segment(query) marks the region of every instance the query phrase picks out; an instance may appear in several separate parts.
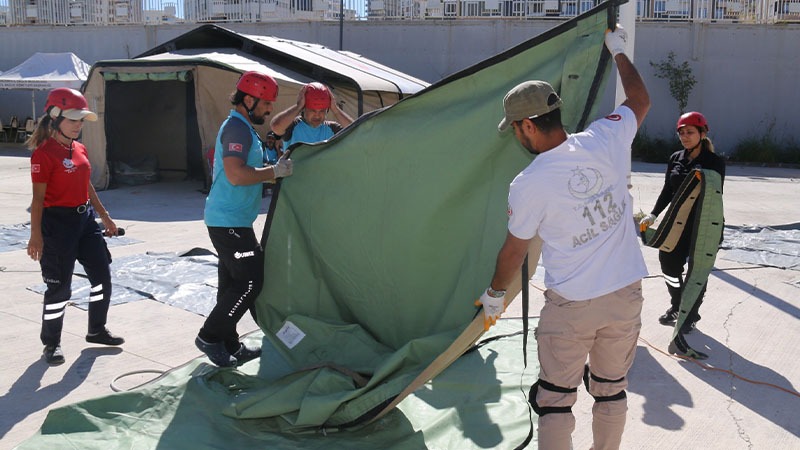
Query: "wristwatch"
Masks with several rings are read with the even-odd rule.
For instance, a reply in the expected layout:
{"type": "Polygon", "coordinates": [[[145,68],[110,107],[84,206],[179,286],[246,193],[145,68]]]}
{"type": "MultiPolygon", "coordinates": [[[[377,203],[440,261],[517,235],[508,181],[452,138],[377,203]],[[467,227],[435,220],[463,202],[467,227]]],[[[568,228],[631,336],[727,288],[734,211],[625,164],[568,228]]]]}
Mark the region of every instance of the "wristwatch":
{"type": "Polygon", "coordinates": [[[495,290],[490,286],[487,290],[488,295],[491,297],[496,298],[500,298],[505,296],[506,292],[506,290],[495,290]]]}

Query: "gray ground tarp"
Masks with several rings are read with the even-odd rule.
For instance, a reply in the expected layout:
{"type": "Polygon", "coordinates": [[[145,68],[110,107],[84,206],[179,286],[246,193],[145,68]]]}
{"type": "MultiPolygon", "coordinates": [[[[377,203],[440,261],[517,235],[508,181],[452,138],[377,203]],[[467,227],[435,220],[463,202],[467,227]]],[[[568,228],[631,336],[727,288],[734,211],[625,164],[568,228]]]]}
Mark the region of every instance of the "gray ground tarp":
{"type": "Polygon", "coordinates": [[[721,248],[727,251],[722,254],[722,259],[746,263],[785,269],[800,270],[800,223],[766,226],[757,225],[736,227],[727,226],[724,231],[724,238],[721,248]]]}
{"type": "MultiPolygon", "coordinates": [[[[151,299],[204,316],[210,312],[215,303],[217,288],[217,257],[206,249],[196,249],[183,253],[151,253],[115,258],[111,265],[112,275],[112,305],[147,299],[151,299]]],[[[90,290],[90,285],[82,266],[76,263],[75,274],[72,281],[72,291],[71,302],[81,309],[87,309],[90,290]]],[[[28,288],[31,290],[43,294],[46,289],[45,283],[28,288]]]]}

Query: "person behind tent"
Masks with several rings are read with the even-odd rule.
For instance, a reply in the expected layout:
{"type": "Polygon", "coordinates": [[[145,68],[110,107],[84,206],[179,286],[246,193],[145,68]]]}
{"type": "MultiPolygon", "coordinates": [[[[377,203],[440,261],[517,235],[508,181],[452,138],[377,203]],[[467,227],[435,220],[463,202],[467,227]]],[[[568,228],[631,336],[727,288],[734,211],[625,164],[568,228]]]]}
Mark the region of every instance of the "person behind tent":
{"type": "Polygon", "coordinates": [[[40,264],[43,279],[46,285],[40,338],[44,346],[43,357],[49,365],[64,364],[65,359],[61,346],[61,336],[66,306],[72,294],[71,285],[73,270],[77,260],[83,265],[91,286],[88,310],[88,332],[84,339],[89,343],[116,346],[123,344],[124,339],[109,332],[106,325],[112,291],[110,266],[111,257],[96,217],[100,217],[107,235],[117,235],[118,228],[103,205],[90,181],[91,168],[86,147],[78,141],[85,120],[96,121],[97,115],[89,110],[87,101],[79,91],[67,88],[56,88],[48,94],[43,116],[26,142],[27,147],[33,151],[31,157],[31,175],[33,190],[31,209],[31,234],[26,253],[40,264]]]}
{"type": "MultiPolygon", "coordinates": [[[[660,213],[669,206],[688,173],[695,169],[709,169],[719,173],[724,184],[725,168],[724,160],[715,154],[713,145],[707,134],[709,130],[706,118],[700,112],[689,112],[680,116],[675,126],[682,148],[671,155],[668,162],[663,188],[650,214],[640,220],[640,224],[645,227],[653,224],[660,213]]],[[[692,265],[691,243],[693,230],[697,229],[695,223],[699,216],[693,208],[689,215],[682,234],[671,253],[659,250],[659,261],[667,289],[670,296],[670,306],[658,320],[662,325],[674,326],[678,317],[684,283],[684,264],[692,265]]],[[[690,333],[700,319],[699,309],[703,301],[706,285],[704,284],[699,296],[679,332],[685,334],[690,333]]]]}
{"type": "MultiPolygon", "coordinates": [[[[264,165],[271,165],[276,164],[278,160],[283,154],[282,147],[282,143],[273,131],[269,131],[266,136],[263,142],[264,156],[264,165]]],[[[265,183],[263,187],[262,198],[272,194],[272,183],[265,183]]]]}
{"type": "Polygon", "coordinates": [[[283,149],[289,149],[295,142],[314,143],[323,141],[330,138],[353,122],[352,118],[344,112],[336,102],[332,92],[323,84],[315,82],[304,85],[298,93],[296,104],[291,106],[274,117],[271,122],[271,129],[283,142],[283,149]],[[326,120],[329,111],[333,113],[336,121],[330,121],[326,120]]]}
{"type": "Polygon", "coordinates": [[[278,159],[283,155],[282,144],[275,132],[271,131],[266,134],[264,141],[264,162],[269,165],[276,164],[278,159]]]}
{"type": "Polygon", "coordinates": [[[206,319],[195,340],[195,344],[215,364],[222,367],[238,366],[261,355],[261,348],[251,348],[240,342],[236,327],[243,314],[251,308],[263,285],[264,269],[263,253],[252,226],[260,209],[263,183],[292,175],[292,161],[285,156],[272,165],[265,166],[261,140],[253,125],[264,125],[278,94],[278,85],[273,78],[260,72],[250,71],[241,76],[230,99],[233,107],[227,119],[222,123],[216,139],[211,187],[205,204],[204,219],[212,243],[219,257],[218,278],[218,289],[215,306],[206,319]]]}
{"type": "Polygon", "coordinates": [[[641,281],[647,270],[638,242],[636,225],[632,220],[632,198],[627,187],[627,179],[631,166],[631,143],[650,107],[649,93],[635,67],[624,53],[626,32],[619,25],[615,31],[606,31],[605,43],[617,65],[626,100],[609,115],[593,122],[582,132],[568,135],[561,122],[561,99],[549,83],[542,81],[527,81],[511,89],[503,100],[505,115],[498,127],[500,132],[512,128],[518,142],[536,157],[511,183],[508,198],[508,233],[498,255],[494,274],[489,286],[476,303],[483,306],[485,330],[494,324],[504,310],[506,289],[516,278],[532,239],[538,234],[542,240],[542,262],[545,269],[545,299],[536,333],[540,369],[538,381],[532,386],[529,399],[538,415],[538,447],[550,450],[569,450],[576,421],[571,409],[577,398],[577,388],[584,378],[589,393],[595,398],[592,429],[595,450],[619,449],[626,420],[627,405],[626,392],[628,371],[632,365],[641,324],[642,292],[641,281]]]}

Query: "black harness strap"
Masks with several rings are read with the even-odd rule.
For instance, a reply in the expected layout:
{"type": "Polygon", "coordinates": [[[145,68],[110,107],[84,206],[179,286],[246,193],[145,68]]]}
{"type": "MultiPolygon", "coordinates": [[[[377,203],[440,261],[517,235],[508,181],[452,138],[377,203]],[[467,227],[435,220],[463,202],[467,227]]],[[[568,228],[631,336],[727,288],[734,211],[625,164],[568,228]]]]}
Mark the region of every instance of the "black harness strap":
{"type": "Polygon", "coordinates": [[[565,393],[573,393],[577,392],[577,387],[573,388],[569,388],[558,386],[541,379],[539,379],[531,388],[529,394],[529,403],[533,409],[540,417],[552,413],[571,413],[572,409],[572,406],[547,406],[543,407],[538,405],[536,398],[539,388],[540,387],[552,392],[565,393]]]}
{"type": "MultiPolygon", "coordinates": [[[[529,307],[529,295],[528,258],[526,254],[522,267],[522,285],[521,289],[522,297],[523,333],[523,355],[524,369],[527,368],[527,341],[529,325],[528,323],[529,307]]],[[[526,448],[533,436],[533,419],[531,411],[531,404],[529,400],[528,405],[528,409],[530,426],[528,435],[522,443],[514,449],[519,450],[526,448]]]]}
{"type": "Polygon", "coordinates": [[[624,399],[627,397],[625,390],[622,390],[616,394],[609,396],[593,396],[589,388],[589,379],[599,383],[617,383],[623,381],[625,377],[614,380],[607,379],[599,377],[592,373],[588,365],[586,365],[584,372],[583,379],[587,392],[595,398],[595,402],[603,402],[614,401],[624,399]]]}

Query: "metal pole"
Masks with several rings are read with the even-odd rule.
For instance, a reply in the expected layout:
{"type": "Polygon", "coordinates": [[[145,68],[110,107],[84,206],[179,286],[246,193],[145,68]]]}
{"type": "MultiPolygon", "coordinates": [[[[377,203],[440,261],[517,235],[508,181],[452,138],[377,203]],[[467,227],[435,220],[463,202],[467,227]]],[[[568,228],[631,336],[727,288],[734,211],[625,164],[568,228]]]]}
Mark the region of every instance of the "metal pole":
{"type": "Polygon", "coordinates": [[[343,50],[343,26],[344,18],[343,20],[344,4],[344,0],[340,0],[340,9],[339,30],[339,50],[343,50]]]}
{"type": "MultiPolygon", "coordinates": [[[[628,40],[625,53],[631,61],[634,61],[635,32],[636,20],[636,2],[632,1],[628,1],[627,3],[619,6],[619,19],[618,23],[624,27],[628,35],[628,40]]],[[[621,81],[617,73],[616,82],[616,91],[615,106],[620,105],[625,99],[624,89],[622,87],[621,81]]]]}

